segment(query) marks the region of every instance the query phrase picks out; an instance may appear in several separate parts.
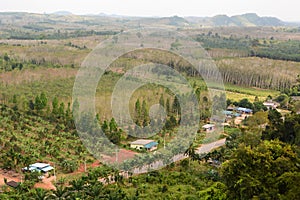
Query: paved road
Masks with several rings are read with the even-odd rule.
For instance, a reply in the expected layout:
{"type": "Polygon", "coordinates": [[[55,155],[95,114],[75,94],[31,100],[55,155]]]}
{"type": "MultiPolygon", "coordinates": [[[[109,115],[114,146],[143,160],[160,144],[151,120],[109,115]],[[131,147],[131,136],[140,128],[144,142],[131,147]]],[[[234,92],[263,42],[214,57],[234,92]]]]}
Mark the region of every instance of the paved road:
{"type": "Polygon", "coordinates": [[[197,148],[195,152],[199,154],[208,153],[214,149],[216,149],[217,148],[225,145],[226,138],[210,143],[201,145],[201,147],[197,148]]]}
{"type": "MultiPolygon", "coordinates": [[[[217,148],[225,145],[226,138],[210,143],[201,145],[201,147],[197,148],[195,152],[199,154],[202,154],[207,153],[217,148]]],[[[137,168],[133,169],[133,174],[140,174],[149,172],[149,170],[156,170],[161,168],[165,166],[164,165],[162,161],[157,161],[149,165],[146,165],[140,168],[137,168]]],[[[188,157],[183,154],[178,154],[173,157],[173,162],[176,162],[184,159],[188,157]]]]}

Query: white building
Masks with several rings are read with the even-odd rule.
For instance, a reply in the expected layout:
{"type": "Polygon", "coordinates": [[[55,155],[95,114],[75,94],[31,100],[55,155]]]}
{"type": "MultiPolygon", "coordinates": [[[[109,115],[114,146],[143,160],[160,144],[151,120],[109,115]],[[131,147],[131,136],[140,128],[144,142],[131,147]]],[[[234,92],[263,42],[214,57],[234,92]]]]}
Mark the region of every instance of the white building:
{"type": "Polygon", "coordinates": [[[152,151],[157,149],[157,147],[158,143],[153,140],[150,140],[140,139],[130,143],[130,146],[131,148],[140,150],[145,149],[148,151],[152,151]]]}
{"type": "Polygon", "coordinates": [[[215,125],[213,124],[207,124],[201,127],[205,130],[203,131],[209,132],[213,132],[215,129],[215,125]]]}

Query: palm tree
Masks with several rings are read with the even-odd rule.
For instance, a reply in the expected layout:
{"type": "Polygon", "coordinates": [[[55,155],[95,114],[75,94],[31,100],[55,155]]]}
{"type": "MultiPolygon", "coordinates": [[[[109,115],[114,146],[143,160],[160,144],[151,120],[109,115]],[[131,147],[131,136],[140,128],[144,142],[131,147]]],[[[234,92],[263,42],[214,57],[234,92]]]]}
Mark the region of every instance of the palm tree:
{"type": "Polygon", "coordinates": [[[189,157],[189,166],[190,164],[190,160],[199,160],[199,155],[195,152],[195,148],[192,143],[186,151],[185,151],[184,155],[189,157]]]}
{"type": "Polygon", "coordinates": [[[78,192],[84,189],[84,186],[85,182],[81,179],[76,179],[78,180],[74,180],[70,182],[71,186],[71,187],[70,189],[74,191],[78,192]]]}
{"type": "Polygon", "coordinates": [[[86,192],[85,193],[93,199],[103,199],[104,197],[103,192],[102,194],[103,188],[103,187],[102,183],[99,182],[92,185],[90,185],[86,188],[86,192]]]}
{"type": "Polygon", "coordinates": [[[34,197],[31,199],[38,200],[46,200],[48,197],[48,191],[45,190],[40,188],[38,188],[34,190],[34,197]]]}
{"type": "Polygon", "coordinates": [[[49,197],[50,199],[63,200],[68,199],[71,194],[63,185],[56,185],[56,190],[54,191],[53,192],[49,197]]]}

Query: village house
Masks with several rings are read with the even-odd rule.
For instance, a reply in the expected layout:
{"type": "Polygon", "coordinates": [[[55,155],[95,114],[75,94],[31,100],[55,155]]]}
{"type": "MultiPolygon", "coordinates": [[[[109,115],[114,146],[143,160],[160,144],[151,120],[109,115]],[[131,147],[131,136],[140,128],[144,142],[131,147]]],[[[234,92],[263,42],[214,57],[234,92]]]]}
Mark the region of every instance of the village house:
{"type": "Polygon", "coordinates": [[[267,107],[270,111],[270,109],[275,109],[280,105],[276,102],[268,101],[266,102],[264,102],[263,105],[267,107]]]}
{"type": "Polygon", "coordinates": [[[141,150],[145,149],[145,150],[149,151],[153,151],[157,149],[157,147],[158,143],[153,140],[140,139],[130,143],[130,147],[134,149],[141,150]]]}
{"type": "Polygon", "coordinates": [[[46,173],[54,169],[50,164],[44,163],[36,163],[29,165],[29,169],[28,167],[22,168],[23,171],[29,171],[31,172],[36,171],[44,173],[46,173]]]}
{"type": "Polygon", "coordinates": [[[236,108],[236,111],[242,114],[252,114],[253,112],[253,110],[251,109],[241,107],[237,107],[239,108],[236,108]]]}
{"type": "Polygon", "coordinates": [[[203,130],[208,133],[209,132],[213,132],[215,129],[215,125],[213,124],[207,124],[203,126],[202,125],[203,130]]]}

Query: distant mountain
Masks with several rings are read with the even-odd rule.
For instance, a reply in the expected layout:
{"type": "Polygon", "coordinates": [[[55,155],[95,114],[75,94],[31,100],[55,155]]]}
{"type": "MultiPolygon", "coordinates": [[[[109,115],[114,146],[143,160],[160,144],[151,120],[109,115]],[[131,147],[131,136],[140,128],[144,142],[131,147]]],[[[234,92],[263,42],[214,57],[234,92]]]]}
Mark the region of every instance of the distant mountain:
{"type": "Polygon", "coordinates": [[[186,17],[185,19],[189,22],[193,24],[197,24],[203,26],[238,26],[242,27],[259,26],[283,26],[288,24],[284,22],[277,18],[273,17],[259,17],[257,14],[253,13],[248,13],[241,15],[237,15],[230,17],[226,15],[219,15],[212,17],[186,17]]]}
{"type": "Polygon", "coordinates": [[[59,15],[65,16],[69,15],[73,15],[74,14],[68,11],[58,11],[50,14],[59,15]]]}

